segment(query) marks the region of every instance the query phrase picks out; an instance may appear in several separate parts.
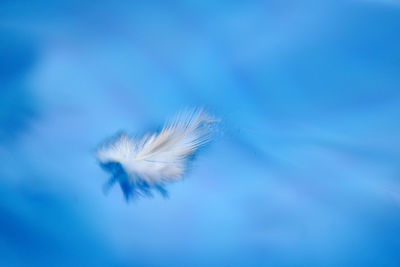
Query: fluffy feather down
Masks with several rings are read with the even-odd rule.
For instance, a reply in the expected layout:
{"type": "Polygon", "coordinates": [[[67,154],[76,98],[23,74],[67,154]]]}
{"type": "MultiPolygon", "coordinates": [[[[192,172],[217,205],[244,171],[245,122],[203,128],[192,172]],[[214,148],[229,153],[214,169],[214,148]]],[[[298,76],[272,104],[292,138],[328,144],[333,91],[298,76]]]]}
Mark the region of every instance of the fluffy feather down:
{"type": "Polygon", "coordinates": [[[202,108],[178,113],[176,117],[166,124],[159,133],[148,134],[139,140],[126,135],[122,135],[108,144],[101,146],[97,151],[97,157],[101,164],[120,164],[127,177],[130,184],[134,186],[141,185],[148,187],[154,187],[162,186],[165,182],[174,181],[181,179],[186,169],[188,159],[201,146],[210,141],[210,124],[215,122],[202,108]]]}

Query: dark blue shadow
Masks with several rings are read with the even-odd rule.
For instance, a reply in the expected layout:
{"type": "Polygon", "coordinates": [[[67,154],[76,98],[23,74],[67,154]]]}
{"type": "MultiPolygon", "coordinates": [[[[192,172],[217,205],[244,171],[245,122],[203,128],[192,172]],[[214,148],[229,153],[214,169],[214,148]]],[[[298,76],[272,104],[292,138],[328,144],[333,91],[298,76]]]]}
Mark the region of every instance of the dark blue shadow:
{"type": "Polygon", "coordinates": [[[164,198],[168,198],[168,193],[164,186],[165,185],[151,185],[142,179],[139,178],[134,180],[130,178],[120,163],[116,162],[108,162],[106,163],[99,163],[102,169],[108,172],[112,175],[103,188],[103,190],[106,194],[114,184],[118,183],[124,195],[126,201],[128,201],[142,196],[147,197],[153,197],[153,191],[155,190],[159,192],[164,198]]]}

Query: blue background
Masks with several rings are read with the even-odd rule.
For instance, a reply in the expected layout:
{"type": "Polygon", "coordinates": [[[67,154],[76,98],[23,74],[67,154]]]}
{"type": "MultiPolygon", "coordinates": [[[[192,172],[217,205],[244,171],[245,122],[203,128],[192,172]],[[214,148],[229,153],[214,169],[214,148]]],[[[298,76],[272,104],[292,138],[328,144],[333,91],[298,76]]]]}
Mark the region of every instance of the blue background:
{"type": "Polygon", "coordinates": [[[259,1],[23,1],[1,0],[0,8],[0,266],[7,266],[358,266],[400,266],[400,2],[395,0],[259,1]],[[93,153],[98,144],[119,130],[142,134],[161,126],[165,120],[184,107],[205,106],[222,120],[214,142],[201,152],[183,181],[168,185],[170,197],[166,199],[159,195],[126,203],[118,186],[105,195],[102,189],[109,176],[98,166],[93,153]]]}

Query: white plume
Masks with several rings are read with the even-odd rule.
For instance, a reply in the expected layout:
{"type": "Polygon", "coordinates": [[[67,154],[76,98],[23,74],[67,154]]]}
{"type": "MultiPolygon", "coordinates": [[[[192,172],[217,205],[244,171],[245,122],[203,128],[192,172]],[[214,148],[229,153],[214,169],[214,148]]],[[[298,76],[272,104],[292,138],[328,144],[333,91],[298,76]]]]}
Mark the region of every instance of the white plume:
{"type": "Polygon", "coordinates": [[[148,134],[139,140],[124,134],[112,141],[100,147],[97,151],[97,157],[101,164],[108,170],[114,173],[114,177],[125,173],[128,185],[135,187],[134,190],[145,191],[150,188],[154,187],[160,190],[165,182],[175,181],[182,178],[187,167],[187,161],[201,146],[210,141],[211,125],[215,121],[202,109],[195,109],[181,112],[168,123],[165,124],[162,130],[158,133],[148,134]],[[116,164],[122,168],[115,169],[116,164]]]}

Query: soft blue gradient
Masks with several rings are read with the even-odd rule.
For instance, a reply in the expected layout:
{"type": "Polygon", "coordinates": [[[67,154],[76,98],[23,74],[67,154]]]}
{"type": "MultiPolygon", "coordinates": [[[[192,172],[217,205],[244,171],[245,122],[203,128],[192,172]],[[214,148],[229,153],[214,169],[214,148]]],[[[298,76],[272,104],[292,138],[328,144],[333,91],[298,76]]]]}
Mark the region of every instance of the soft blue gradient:
{"type": "Polygon", "coordinates": [[[395,0],[235,1],[25,1],[1,0],[0,8],[0,266],[400,266],[400,2],[395,0]],[[164,120],[183,108],[193,106],[206,106],[223,120],[214,142],[200,153],[184,181],[167,186],[170,196],[167,200],[160,195],[127,203],[117,186],[105,195],[101,189],[109,177],[97,164],[93,152],[97,145],[120,130],[141,134],[161,126],[164,120]]]}

